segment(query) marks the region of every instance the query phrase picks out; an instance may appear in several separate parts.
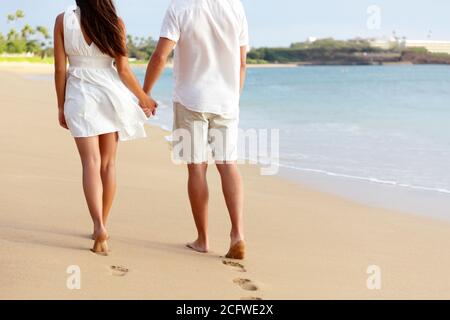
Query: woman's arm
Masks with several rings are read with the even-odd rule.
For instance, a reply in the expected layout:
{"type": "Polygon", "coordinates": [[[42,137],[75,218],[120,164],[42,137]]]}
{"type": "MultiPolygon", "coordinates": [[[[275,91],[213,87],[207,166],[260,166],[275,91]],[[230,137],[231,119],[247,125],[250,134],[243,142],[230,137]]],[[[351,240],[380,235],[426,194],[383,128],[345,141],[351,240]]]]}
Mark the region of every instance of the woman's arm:
{"type": "MultiPolygon", "coordinates": [[[[121,80],[126,86],[138,99],[141,107],[148,117],[155,114],[155,111],[157,107],[157,102],[147,95],[143,90],[139,82],[132,71],[128,61],[128,56],[119,56],[115,58],[116,63],[116,67],[121,80]]],[[[122,27],[124,34],[124,40],[126,37],[125,26],[121,20],[122,27]]]]}
{"type": "Polygon", "coordinates": [[[63,25],[64,21],[64,14],[60,14],[56,19],[55,23],[54,32],[54,69],[55,87],[57,96],[58,112],[59,123],[63,128],[68,129],[65,119],[64,114],[65,92],[66,87],[67,69],[67,57],[65,52],[64,43],[63,25]]]}

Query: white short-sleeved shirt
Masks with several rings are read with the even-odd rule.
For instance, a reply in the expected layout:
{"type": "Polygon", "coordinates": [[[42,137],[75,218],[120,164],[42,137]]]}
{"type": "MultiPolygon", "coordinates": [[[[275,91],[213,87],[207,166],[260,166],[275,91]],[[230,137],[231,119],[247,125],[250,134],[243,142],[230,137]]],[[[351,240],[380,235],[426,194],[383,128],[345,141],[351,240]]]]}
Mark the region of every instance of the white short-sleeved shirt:
{"type": "Polygon", "coordinates": [[[239,112],[240,84],[240,48],[249,45],[248,26],[244,8],[240,0],[172,0],[165,17],[160,36],[176,42],[174,62],[174,101],[182,104],[192,111],[213,113],[214,114],[236,116],[239,112]]]}

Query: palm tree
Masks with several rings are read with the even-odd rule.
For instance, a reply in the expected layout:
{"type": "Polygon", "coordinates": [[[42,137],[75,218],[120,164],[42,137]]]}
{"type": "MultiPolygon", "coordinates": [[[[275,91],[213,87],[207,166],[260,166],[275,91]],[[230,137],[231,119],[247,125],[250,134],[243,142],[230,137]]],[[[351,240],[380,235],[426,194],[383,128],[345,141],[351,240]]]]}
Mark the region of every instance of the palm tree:
{"type": "Polygon", "coordinates": [[[3,34],[0,31],[0,54],[4,53],[4,52],[6,49],[6,40],[3,34]]]}
{"type": "Polygon", "coordinates": [[[18,20],[19,19],[24,18],[25,16],[25,15],[24,11],[20,10],[17,10],[15,14],[18,20]]]}
{"type": "Polygon", "coordinates": [[[47,28],[43,26],[37,26],[36,31],[45,39],[40,43],[41,51],[41,57],[44,58],[46,57],[50,46],[50,42],[49,39],[51,39],[49,32],[47,28]]]}
{"type": "Polygon", "coordinates": [[[42,35],[46,40],[50,38],[49,32],[47,28],[43,26],[37,26],[36,31],[42,35]]]}
{"type": "Polygon", "coordinates": [[[7,37],[8,41],[16,40],[18,37],[19,36],[16,30],[14,29],[12,29],[8,32],[7,37]]]}
{"type": "MultiPolygon", "coordinates": [[[[21,53],[26,50],[26,37],[23,37],[32,31],[31,27],[25,26],[20,35],[13,27],[7,35],[6,51],[12,53],[21,53]]],[[[17,10],[15,13],[7,15],[7,23],[15,23],[19,20],[25,17],[25,13],[21,10],[17,10]]]]}
{"type": "Polygon", "coordinates": [[[27,47],[27,43],[25,39],[14,29],[12,29],[8,32],[7,37],[6,51],[9,53],[22,53],[26,51],[27,47]]]}
{"type": "MultiPolygon", "coordinates": [[[[43,26],[38,26],[34,29],[28,24],[24,24],[19,34],[14,27],[11,29],[7,36],[7,44],[6,48],[8,53],[9,52],[15,53],[32,52],[34,53],[41,52],[44,56],[48,50],[51,37],[47,28],[43,26]]],[[[16,23],[25,17],[25,14],[23,10],[17,10],[15,13],[7,15],[7,23],[16,23]]]]}
{"type": "Polygon", "coordinates": [[[7,17],[7,21],[12,23],[17,21],[25,17],[25,14],[23,10],[18,10],[13,14],[8,14],[7,17]]]}
{"type": "Polygon", "coordinates": [[[35,30],[28,24],[25,24],[25,25],[22,29],[21,31],[22,37],[26,39],[30,35],[31,35],[35,34],[35,30]]]}
{"type": "Polygon", "coordinates": [[[13,22],[17,21],[16,20],[16,16],[13,14],[8,14],[7,17],[7,21],[8,23],[13,22]]]}

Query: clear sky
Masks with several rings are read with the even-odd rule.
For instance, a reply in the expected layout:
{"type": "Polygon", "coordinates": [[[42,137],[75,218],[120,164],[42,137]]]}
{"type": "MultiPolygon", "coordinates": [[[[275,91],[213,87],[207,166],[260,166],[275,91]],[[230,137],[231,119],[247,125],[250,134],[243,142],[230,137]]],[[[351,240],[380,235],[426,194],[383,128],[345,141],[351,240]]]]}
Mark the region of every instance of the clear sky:
{"type": "MultiPolygon", "coordinates": [[[[308,36],[321,37],[334,37],[340,39],[358,37],[377,37],[390,36],[395,29],[397,36],[405,36],[409,39],[426,39],[432,30],[431,39],[436,40],[450,40],[450,0],[312,0],[308,1],[300,0],[243,0],[247,12],[251,33],[251,46],[286,46],[295,41],[304,41],[308,36]],[[368,18],[367,9],[372,5],[377,5],[381,11],[379,28],[368,28],[367,23],[368,18]]],[[[116,0],[119,11],[127,26],[128,33],[139,36],[150,36],[157,38],[162,18],[170,0],[116,0]]],[[[52,28],[55,16],[76,1],[72,0],[0,0],[0,31],[5,34],[11,26],[6,23],[6,15],[18,9],[24,10],[26,14],[26,21],[33,26],[42,25],[52,28]]]]}

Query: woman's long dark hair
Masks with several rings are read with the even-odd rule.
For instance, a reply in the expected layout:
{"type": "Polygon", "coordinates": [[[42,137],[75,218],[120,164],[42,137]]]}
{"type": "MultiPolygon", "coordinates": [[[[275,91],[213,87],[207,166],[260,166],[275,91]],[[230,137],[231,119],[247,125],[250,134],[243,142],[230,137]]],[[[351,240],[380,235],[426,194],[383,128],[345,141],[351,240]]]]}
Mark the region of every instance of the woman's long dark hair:
{"type": "Polygon", "coordinates": [[[117,14],[113,0],[76,0],[76,4],[80,8],[81,14],[81,23],[83,30],[93,43],[95,43],[102,53],[106,54],[112,57],[123,56],[127,56],[126,42],[122,24],[117,14]]]}

